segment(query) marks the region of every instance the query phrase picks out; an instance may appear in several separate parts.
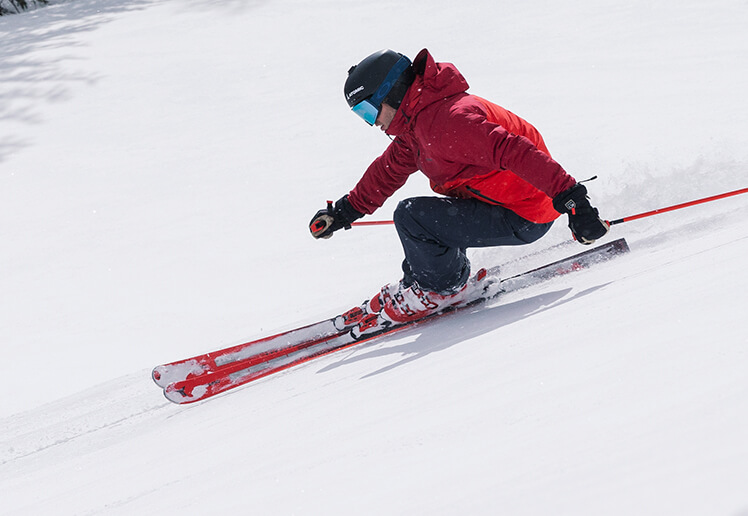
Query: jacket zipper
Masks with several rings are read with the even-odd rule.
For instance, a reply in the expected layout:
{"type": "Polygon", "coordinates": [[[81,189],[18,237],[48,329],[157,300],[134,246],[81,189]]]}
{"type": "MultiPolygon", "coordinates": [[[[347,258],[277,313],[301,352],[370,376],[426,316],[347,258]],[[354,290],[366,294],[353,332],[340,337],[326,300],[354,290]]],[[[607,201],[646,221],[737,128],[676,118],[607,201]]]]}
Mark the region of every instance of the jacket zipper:
{"type": "Polygon", "coordinates": [[[489,197],[485,195],[478,190],[469,186],[465,186],[465,189],[475,196],[480,198],[492,204],[500,206],[504,206],[504,204],[489,197]]]}

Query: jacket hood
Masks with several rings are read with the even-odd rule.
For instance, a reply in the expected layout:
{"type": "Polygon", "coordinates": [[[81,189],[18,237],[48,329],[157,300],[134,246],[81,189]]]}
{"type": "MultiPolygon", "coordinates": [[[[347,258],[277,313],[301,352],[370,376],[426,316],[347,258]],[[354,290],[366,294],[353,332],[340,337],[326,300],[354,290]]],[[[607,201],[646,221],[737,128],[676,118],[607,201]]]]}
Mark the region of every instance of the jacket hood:
{"type": "Polygon", "coordinates": [[[419,113],[424,109],[432,104],[443,100],[454,95],[466,92],[469,86],[466,80],[452,63],[437,63],[427,49],[422,49],[413,61],[413,65],[416,76],[415,80],[408,90],[395,116],[386,133],[392,136],[402,134],[408,130],[419,113]]]}

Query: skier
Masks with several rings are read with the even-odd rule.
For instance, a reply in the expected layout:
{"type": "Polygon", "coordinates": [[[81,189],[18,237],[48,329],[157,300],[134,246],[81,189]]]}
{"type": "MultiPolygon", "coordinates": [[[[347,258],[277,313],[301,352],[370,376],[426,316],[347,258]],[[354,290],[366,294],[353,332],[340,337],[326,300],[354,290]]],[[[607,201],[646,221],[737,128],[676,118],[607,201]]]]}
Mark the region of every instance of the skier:
{"type": "Polygon", "coordinates": [[[587,198],[587,190],[552,159],[539,132],[531,124],[503,108],[468,92],[468,83],[452,63],[436,63],[426,48],[412,62],[404,55],[385,49],[369,56],[349,70],[343,93],[353,112],[394,139],[381,156],[375,159],[350,193],[316,213],[309,225],[314,238],[328,238],[340,228],[350,229],[352,222],[375,211],[418,170],[427,176],[434,191],[447,197],[416,197],[401,201],[394,212],[394,223],[404,250],[403,279],[383,287],[357,314],[352,323],[362,325],[367,314],[373,314],[388,323],[403,323],[459,303],[464,297],[470,277],[470,264],[466,254],[466,248],[528,244],[544,236],[559,215],[566,212],[573,237],[586,245],[605,235],[610,228],[587,198]]]}

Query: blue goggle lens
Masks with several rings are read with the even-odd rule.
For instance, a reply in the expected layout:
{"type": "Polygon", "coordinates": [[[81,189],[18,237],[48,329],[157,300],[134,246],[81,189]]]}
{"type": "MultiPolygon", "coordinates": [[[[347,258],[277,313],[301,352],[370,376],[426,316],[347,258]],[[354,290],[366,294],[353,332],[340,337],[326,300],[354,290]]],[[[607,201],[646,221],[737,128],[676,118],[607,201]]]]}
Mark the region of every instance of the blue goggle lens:
{"type": "Polygon", "coordinates": [[[371,126],[375,124],[377,117],[379,113],[379,109],[372,104],[369,100],[364,100],[352,107],[352,111],[355,113],[371,126]]]}

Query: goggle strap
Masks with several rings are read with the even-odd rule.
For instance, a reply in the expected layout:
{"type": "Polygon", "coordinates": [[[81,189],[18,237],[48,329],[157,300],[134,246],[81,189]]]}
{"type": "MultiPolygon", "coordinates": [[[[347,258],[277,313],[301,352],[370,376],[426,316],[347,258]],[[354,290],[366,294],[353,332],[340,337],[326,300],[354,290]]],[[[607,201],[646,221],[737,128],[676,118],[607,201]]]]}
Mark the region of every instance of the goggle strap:
{"type": "Polygon", "coordinates": [[[410,60],[404,56],[401,57],[390,70],[384,80],[375,93],[370,99],[370,102],[375,106],[379,106],[390,91],[399,77],[411,64],[410,60]]]}

